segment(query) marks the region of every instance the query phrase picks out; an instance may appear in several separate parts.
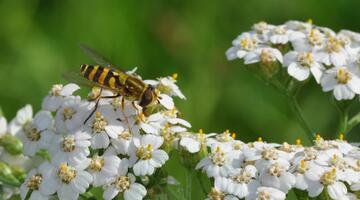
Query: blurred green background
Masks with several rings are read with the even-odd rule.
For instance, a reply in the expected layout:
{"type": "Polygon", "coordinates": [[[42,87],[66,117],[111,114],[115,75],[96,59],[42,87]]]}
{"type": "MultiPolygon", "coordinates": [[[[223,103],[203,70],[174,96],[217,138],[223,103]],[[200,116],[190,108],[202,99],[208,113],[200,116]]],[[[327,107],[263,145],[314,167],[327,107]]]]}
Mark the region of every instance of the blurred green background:
{"type": "MultiPolygon", "coordinates": [[[[54,83],[66,83],[61,77],[62,73],[71,70],[77,70],[81,63],[92,63],[78,48],[79,43],[87,44],[113,60],[118,65],[127,70],[138,67],[138,72],[143,78],[148,79],[169,75],[175,72],[179,73],[178,84],[187,97],[186,101],[177,100],[177,105],[182,112],[184,118],[191,122],[195,131],[202,127],[206,132],[221,132],[227,129],[237,133],[238,139],[249,141],[261,136],[266,140],[276,142],[288,141],[292,142],[301,137],[306,143],[306,137],[295,119],[282,95],[278,93],[254,77],[250,72],[246,71],[239,60],[231,62],[226,61],[224,53],[231,46],[231,42],[239,33],[249,30],[253,23],[263,20],[277,25],[291,19],[298,20],[313,19],[315,24],[329,27],[335,30],[348,29],[360,32],[359,13],[360,4],[359,0],[345,1],[309,0],[293,1],[285,0],[223,1],[209,0],[187,1],[175,0],[131,1],[53,0],[0,0],[0,104],[8,118],[13,117],[18,109],[29,102],[37,111],[40,107],[42,98],[54,83]]],[[[338,118],[336,110],[330,103],[330,94],[323,93],[313,80],[301,92],[300,103],[311,126],[325,136],[333,134],[337,129],[338,118]]],[[[359,126],[348,139],[354,141],[359,141],[359,126]]],[[[358,106],[352,110],[360,111],[358,106]]]]}

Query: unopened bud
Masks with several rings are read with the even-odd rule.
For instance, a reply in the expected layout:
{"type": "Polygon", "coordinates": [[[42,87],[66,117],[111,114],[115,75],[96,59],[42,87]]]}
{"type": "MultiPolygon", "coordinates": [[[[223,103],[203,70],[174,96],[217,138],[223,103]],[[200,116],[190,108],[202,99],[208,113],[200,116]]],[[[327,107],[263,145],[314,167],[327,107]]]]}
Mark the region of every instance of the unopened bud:
{"type": "Polygon", "coordinates": [[[12,155],[18,155],[22,153],[23,145],[21,141],[17,138],[9,134],[5,134],[4,136],[0,138],[0,146],[3,146],[6,151],[12,155]]]}
{"type": "Polygon", "coordinates": [[[20,186],[21,182],[17,179],[16,178],[12,173],[11,168],[5,163],[0,161],[0,181],[4,183],[12,186],[16,186],[16,187],[20,186]]]}

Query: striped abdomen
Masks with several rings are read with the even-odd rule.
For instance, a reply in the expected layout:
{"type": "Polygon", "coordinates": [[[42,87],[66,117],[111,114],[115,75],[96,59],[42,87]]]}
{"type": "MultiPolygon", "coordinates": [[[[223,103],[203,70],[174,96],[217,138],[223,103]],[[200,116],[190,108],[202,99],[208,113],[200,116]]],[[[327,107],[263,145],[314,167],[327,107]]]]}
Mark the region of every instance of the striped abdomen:
{"type": "Polygon", "coordinates": [[[121,74],[120,74],[112,69],[111,68],[98,65],[92,65],[82,64],[80,70],[81,75],[85,77],[85,78],[102,86],[104,86],[116,91],[122,89],[124,85],[123,83],[122,85],[120,78],[121,74]]]}

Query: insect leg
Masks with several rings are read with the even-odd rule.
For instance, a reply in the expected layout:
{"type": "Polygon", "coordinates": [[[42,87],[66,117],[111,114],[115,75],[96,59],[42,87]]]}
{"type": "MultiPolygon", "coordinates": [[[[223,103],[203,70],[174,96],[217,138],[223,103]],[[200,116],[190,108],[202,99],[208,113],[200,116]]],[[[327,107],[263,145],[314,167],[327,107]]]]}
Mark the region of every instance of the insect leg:
{"type": "Polygon", "coordinates": [[[115,94],[117,95],[109,96],[101,96],[100,98],[108,99],[115,98],[116,98],[122,95],[118,94],[115,94]]]}
{"type": "Polygon", "coordinates": [[[94,108],[87,118],[86,119],[83,124],[87,124],[86,123],[95,112],[97,109],[100,99],[100,97],[98,97],[96,101],[95,107],[94,108]]]}

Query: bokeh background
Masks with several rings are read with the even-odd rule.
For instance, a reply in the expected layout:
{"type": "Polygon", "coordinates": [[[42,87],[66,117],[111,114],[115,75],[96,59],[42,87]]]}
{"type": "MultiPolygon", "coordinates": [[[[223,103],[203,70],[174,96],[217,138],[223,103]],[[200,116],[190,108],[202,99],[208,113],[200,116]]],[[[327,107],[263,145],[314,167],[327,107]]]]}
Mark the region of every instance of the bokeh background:
{"type": "MultiPolygon", "coordinates": [[[[78,46],[79,42],[87,44],[113,60],[115,64],[126,70],[138,67],[138,73],[147,79],[170,75],[175,72],[179,73],[178,84],[187,97],[186,101],[177,100],[177,105],[185,118],[192,123],[194,131],[202,128],[207,132],[221,132],[227,129],[237,133],[237,138],[246,141],[253,140],[260,136],[271,142],[293,141],[297,138],[303,138],[304,144],[308,142],[301,128],[297,123],[283,96],[261,82],[245,69],[240,61],[227,62],[224,54],[234,38],[240,33],[247,30],[255,23],[263,20],[277,25],[291,19],[298,20],[313,19],[315,24],[329,27],[335,30],[346,29],[360,32],[359,13],[360,1],[356,0],[331,1],[325,0],[303,0],[299,1],[279,0],[248,1],[232,0],[225,1],[209,0],[187,1],[176,0],[130,1],[109,0],[105,1],[79,0],[67,0],[58,1],[52,0],[0,0],[0,105],[8,118],[13,117],[18,109],[28,103],[32,104],[37,111],[40,107],[42,98],[54,83],[67,83],[61,78],[61,74],[70,70],[77,70],[81,63],[94,63],[80,52],[78,46]]],[[[338,118],[336,110],[330,103],[330,95],[322,92],[320,87],[311,80],[302,91],[300,97],[300,103],[311,126],[325,137],[334,133],[337,129],[338,118]]],[[[352,131],[348,139],[352,141],[359,141],[359,128],[352,131]]],[[[181,169],[175,176],[182,180],[181,169]]],[[[176,166],[176,162],[171,162],[169,168],[176,166]]],[[[359,106],[354,106],[353,111],[359,111],[359,106]]]]}

